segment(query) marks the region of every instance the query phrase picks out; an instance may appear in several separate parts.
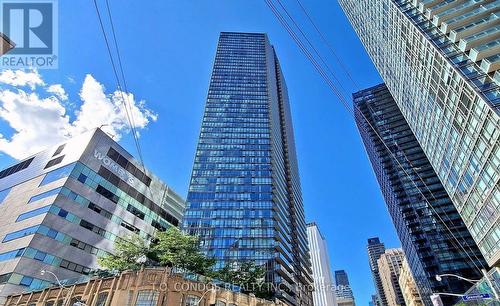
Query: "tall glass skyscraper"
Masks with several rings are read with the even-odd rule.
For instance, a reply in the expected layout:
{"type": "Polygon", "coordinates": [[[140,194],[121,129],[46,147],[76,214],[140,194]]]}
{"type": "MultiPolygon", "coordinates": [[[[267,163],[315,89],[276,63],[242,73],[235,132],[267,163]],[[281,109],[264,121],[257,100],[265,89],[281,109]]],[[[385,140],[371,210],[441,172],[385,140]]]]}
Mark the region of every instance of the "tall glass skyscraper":
{"type": "Polygon", "coordinates": [[[266,267],[268,280],[279,286],[277,296],[293,305],[312,305],[311,293],[306,289],[312,282],[306,232],[306,228],[290,110],[286,86],[278,60],[266,34],[250,33],[231,33],[225,32],[220,35],[189,189],[187,209],[183,224],[185,230],[200,237],[201,246],[208,256],[215,256],[219,268],[231,262],[253,261],[266,267]]]}
{"type": "Polygon", "coordinates": [[[385,251],[385,247],[384,243],[382,243],[378,237],[368,238],[367,251],[369,260],[369,264],[375,288],[377,292],[376,297],[377,295],[377,306],[387,306],[387,301],[384,292],[379,272],[378,267],[377,261],[380,257],[385,251]]]}
{"type": "Polygon", "coordinates": [[[347,273],[343,270],[337,270],[334,272],[335,276],[335,282],[337,286],[350,286],[347,273]]]}
{"type": "Polygon", "coordinates": [[[343,8],[419,143],[490,266],[500,263],[500,115],[500,46],[498,21],[500,1],[480,0],[451,1],[447,0],[338,0],[343,8]]]}
{"type": "Polygon", "coordinates": [[[447,278],[442,282],[437,282],[434,275],[450,273],[473,279],[480,279],[481,269],[487,266],[468,230],[399,109],[386,86],[382,84],[354,94],[355,112],[355,119],[397,232],[420,294],[426,304],[430,304],[430,294],[439,292],[463,293],[470,287],[470,283],[454,278],[447,278]],[[386,144],[395,156],[394,158],[385,146],[386,144]],[[384,139],[384,145],[378,135],[384,139]]]}
{"type": "Polygon", "coordinates": [[[338,270],[334,272],[335,276],[335,285],[336,283],[335,291],[336,301],[338,306],[353,306],[355,305],[353,292],[349,282],[348,275],[345,270],[338,270]]]}

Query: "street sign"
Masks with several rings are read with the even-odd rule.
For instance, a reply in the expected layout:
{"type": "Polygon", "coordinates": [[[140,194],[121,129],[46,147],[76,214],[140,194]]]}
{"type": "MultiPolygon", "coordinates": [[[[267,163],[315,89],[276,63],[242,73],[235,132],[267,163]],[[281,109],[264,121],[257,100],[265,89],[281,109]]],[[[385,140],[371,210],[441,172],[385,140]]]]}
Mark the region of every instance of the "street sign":
{"type": "Polygon", "coordinates": [[[491,299],[491,295],[487,293],[483,293],[481,294],[476,294],[466,295],[462,296],[462,300],[465,301],[471,301],[487,299],[491,299]]]}

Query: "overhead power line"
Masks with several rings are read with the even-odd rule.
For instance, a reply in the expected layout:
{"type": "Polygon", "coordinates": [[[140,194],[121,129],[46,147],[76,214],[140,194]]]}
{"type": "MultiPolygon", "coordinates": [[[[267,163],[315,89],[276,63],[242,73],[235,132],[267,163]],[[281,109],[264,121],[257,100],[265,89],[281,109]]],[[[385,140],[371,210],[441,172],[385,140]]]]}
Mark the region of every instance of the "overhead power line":
{"type": "Polygon", "coordinates": [[[112,67],[117,86],[122,102],[126,114],[126,118],[130,127],[140,162],[144,171],[144,163],[142,153],[138,136],[133,117],[132,107],[130,102],[128,98],[129,94],[126,84],[126,81],[121,60],[121,58],[117,41],[108,0],[106,0],[107,11],[109,16],[114,44],[118,57],[118,63],[121,74],[123,81],[124,86],[122,86],[122,82],[118,74],[118,70],[113,55],[103,22],[97,1],[98,0],[93,0],[100,27],[106,46],[108,54],[112,67]],[[127,93],[124,96],[124,90],[127,93]]]}
{"type": "MultiPolygon", "coordinates": [[[[352,108],[340,91],[335,85],[323,68],[317,61],[317,60],[305,46],[293,28],[275,5],[272,0],[265,0],[267,5],[281,24],[292,38],[302,52],[308,59],[333,92],[348,111],[354,116],[354,106],[356,108],[375,134],[380,140],[393,159],[394,159],[399,167],[414,186],[448,232],[452,238],[451,242],[456,249],[463,251],[465,255],[469,258],[476,269],[480,272],[481,270],[469,253],[470,252],[477,261],[480,261],[469,244],[465,243],[470,251],[469,252],[464,248],[461,243],[441,216],[430,202],[427,197],[417,185],[415,182],[380,135],[356,104],[354,103],[352,108]]],[[[286,9],[282,4],[280,0],[276,0],[276,1],[285,13],[292,21],[295,26],[299,28],[299,32],[304,33],[293,19],[292,15],[288,13],[286,9]]],[[[435,196],[417,172],[418,177],[427,188],[435,200],[435,196]]],[[[451,219],[445,210],[443,211],[445,216],[452,225],[451,219]]],[[[461,239],[466,242],[464,237],[460,235],[461,239]]],[[[415,168],[412,167],[412,171],[416,172],[415,168]]]]}
{"type": "Polygon", "coordinates": [[[357,82],[356,82],[347,68],[342,62],[334,50],[334,49],[322,33],[319,28],[314,21],[303,5],[300,0],[296,0],[296,1],[304,14],[305,14],[307,18],[313,26],[316,32],[317,32],[321,39],[328,48],[336,60],[339,65],[348,77],[353,84],[358,90],[361,89],[361,88],[357,82]]]}

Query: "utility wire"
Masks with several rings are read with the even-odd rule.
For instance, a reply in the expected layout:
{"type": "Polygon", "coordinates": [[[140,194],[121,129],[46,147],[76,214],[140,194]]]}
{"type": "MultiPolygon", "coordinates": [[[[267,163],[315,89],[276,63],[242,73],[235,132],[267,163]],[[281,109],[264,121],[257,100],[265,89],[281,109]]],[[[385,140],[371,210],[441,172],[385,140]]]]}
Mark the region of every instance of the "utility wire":
{"type": "MultiPolygon", "coordinates": [[[[127,84],[125,76],[121,59],[120,51],[117,40],[116,36],[115,29],[112,17],[111,10],[109,3],[109,0],[106,0],[106,5],[112,32],[113,38],[114,43],[117,55],[118,61],[124,89],[127,94],[126,96],[127,100],[126,104],[129,108],[131,123],[131,128],[134,136],[138,135],[135,123],[134,116],[131,103],[130,102],[128,93],[129,93],[127,84]]],[[[138,137],[134,137],[137,139],[138,149],[138,154],[142,164],[143,168],[144,168],[143,158],[142,151],[140,146],[140,142],[138,141],[138,137]]]]}
{"type": "MultiPolygon", "coordinates": [[[[146,173],[146,171],[141,148],[136,129],[131,104],[128,98],[128,94],[129,94],[120,54],[112,17],[110,5],[108,0],[106,0],[106,6],[110,24],[111,26],[113,39],[118,59],[118,64],[123,81],[123,88],[127,94],[125,96],[123,93],[121,82],[119,77],[114,59],[111,50],[106,32],[103,23],[97,2],[97,0],[93,0],[101,29],[106,45],[111,64],[113,68],[113,72],[116,80],[118,89],[120,93],[123,105],[125,109],[128,122],[132,132],[137,152],[143,172],[146,173]]],[[[162,202],[168,194],[168,185],[163,194],[162,202]]],[[[148,191],[153,195],[150,185],[146,184],[148,191]]]]}
{"type": "Polygon", "coordinates": [[[346,93],[348,93],[346,89],[342,86],[342,84],[333,71],[321,55],[308,38],[307,36],[289,13],[284,6],[280,0],[277,1],[279,5],[289,18],[298,30],[307,43],[308,44],[324,66],[325,66],[327,70],[334,79],[339,85],[342,90],[346,93]]]}
{"type": "MultiPolygon", "coordinates": [[[[425,181],[419,173],[417,167],[410,161],[405,152],[403,148],[397,142],[393,135],[391,135],[392,140],[394,144],[401,156],[403,156],[406,161],[409,165],[412,170],[412,174],[415,174],[418,178],[420,182],[422,182],[427,192],[429,193],[433,200],[437,202],[437,199],[434,194],[425,181]]],[[[476,253],[472,249],[471,245],[467,241],[461,234],[460,237],[463,244],[466,245],[473,257],[479,262],[481,261],[476,253]]],[[[452,225],[454,225],[451,218],[446,210],[442,208],[442,211],[444,215],[452,225]]],[[[374,117],[378,120],[380,120],[380,116],[375,114],[374,113],[374,117]]],[[[433,209],[435,207],[430,207],[433,209]]],[[[437,175],[434,171],[435,175],[437,175]]],[[[366,106],[369,107],[371,106],[366,106]]],[[[428,199],[423,199],[426,200],[428,199]]]]}
{"type": "Polygon", "coordinates": [[[306,9],[302,4],[300,0],[296,0],[303,13],[304,13],[316,31],[319,35],[321,39],[328,48],[336,60],[339,65],[348,77],[350,80],[358,90],[361,89],[360,85],[356,82],[347,68],[342,62],[334,50],[334,49],[322,33],[306,9]]]}
{"type": "MultiPolygon", "coordinates": [[[[344,97],[332,81],[328,77],[321,66],[306,48],[292,28],[274,4],[272,0],[265,0],[266,3],[276,17],[292,38],[316,69],[344,106],[350,112],[354,115],[354,110],[350,108],[344,97]]],[[[479,271],[482,271],[461,244],[449,227],[427,198],[395,156],[395,155],[386,144],[383,139],[371,123],[367,120],[366,116],[362,113],[357,105],[353,103],[353,107],[356,107],[359,113],[377,136],[401,169],[410,180],[440,221],[451,235],[453,239],[451,241],[455,248],[462,250],[471,261],[475,268],[479,271]],[[454,242],[458,242],[458,245],[454,242]]],[[[290,14],[286,14],[291,18],[292,18],[290,14]]],[[[448,217],[449,220],[451,224],[451,219],[448,217]]],[[[276,0],[279,4],[280,0],[276,0]]],[[[284,6],[280,4],[281,7],[284,8],[284,6]]],[[[463,236],[459,236],[463,239],[463,236]]],[[[471,247],[467,244],[469,248],[471,247]]]]}
{"type": "MultiPolygon", "coordinates": [[[[395,146],[400,154],[406,161],[409,165],[412,170],[412,174],[415,174],[418,178],[420,182],[422,182],[425,188],[430,195],[434,201],[438,201],[434,194],[420,174],[419,175],[418,169],[410,160],[406,154],[404,150],[399,144],[392,134],[391,136],[392,140],[395,146]]],[[[459,235],[464,245],[466,245],[470,252],[477,261],[480,262],[478,255],[473,251],[471,246],[463,236],[459,235]]],[[[454,225],[451,218],[448,213],[443,207],[441,210],[444,215],[452,225],[454,225]]],[[[380,116],[374,114],[375,119],[380,121],[380,116]]],[[[431,166],[431,168],[435,175],[438,175],[434,171],[431,166]]],[[[429,204],[426,198],[423,199],[429,204]]],[[[371,107],[368,104],[367,107],[371,107]]],[[[435,207],[430,207],[433,209],[435,207]]],[[[437,212],[435,213],[439,216],[437,212]]]]}
{"type": "MultiPolygon", "coordinates": [[[[442,222],[453,237],[459,244],[460,248],[456,246],[452,240],[452,242],[457,249],[462,249],[471,260],[469,255],[462,246],[458,240],[453,233],[442,219],[440,215],[435,209],[428,201],[426,196],[422,193],[421,189],[417,186],[413,180],[411,180],[414,185],[424,198],[424,199],[434,212],[436,215],[442,222]]],[[[359,109],[359,108],[355,103],[354,107],[358,108],[358,110],[377,135],[384,145],[388,150],[388,151],[396,161],[407,176],[411,179],[411,178],[390,149],[387,146],[379,134],[374,128],[364,115],[359,109]]],[[[464,237],[460,235],[460,236],[471,252],[475,258],[479,260],[469,244],[467,244],[464,237]]],[[[434,195],[430,190],[425,182],[421,178],[417,172],[417,174],[422,182],[434,199],[436,199],[434,195]]],[[[448,215],[446,211],[443,211],[445,216],[452,225],[451,219],[448,215]]],[[[477,265],[473,262],[473,263],[477,269],[477,265]]],[[[292,18],[290,14],[286,15],[292,18]]],[[[347,108],[352,112],[351,108],[347,108]]],[[[416,170],[412,168],[413,172],[416,170]]],[[[281,7],[286,10],[282,5],[281,7]]],[[[279,2],[281,0],[276,0],[279,2]]],[[[346,97],[341,97],[344,99],[346,97]]]]}
{"type": "MultiPolygon", "coordinates": [[[[137,135],[133,121],[130,114],[127,101],[129,101],[125,97],[119,76],[117,70],[116,66],[106,32],[99,9],[97,2],[97,0],[93,0],[102,33],[104,38],[109,57],[113,70],[114,75],[116,80],[118,90],[122,99],[122,103],[125,109],[126,115],[127,120],[132,131],[133,136],[136,148],[139,156],[140,162],[144,169],[144,164],[142,156],[142,153],[137,135]]],[[[119,59],[120,64],[120,68],[123,76],[123,70],[121,67],[121,60],[119,59]]],[[[117,48],[117,43],[115,39],[115,45],[117,48]]],[[[113,29],[113,37],[115,35],[113,29]]],[[[126,97],[128,98],[128,92],[126,97]]],[[[111,14],[110,19],[111,21],[111,14]]]]}

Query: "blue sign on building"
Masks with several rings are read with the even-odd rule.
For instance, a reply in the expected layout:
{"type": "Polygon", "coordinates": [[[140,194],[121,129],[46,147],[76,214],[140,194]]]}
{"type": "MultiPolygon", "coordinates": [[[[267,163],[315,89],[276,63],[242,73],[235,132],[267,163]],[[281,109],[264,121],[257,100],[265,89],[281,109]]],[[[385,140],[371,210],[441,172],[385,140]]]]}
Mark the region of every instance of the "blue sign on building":
{"type": "Polygon", "coordinates": [[[462,297],[463,301],[472,301],[476,300],[491,299],[491,295],[487,293],[481,293],[483,294],[479,294],[465,295],[462,297]]]}

